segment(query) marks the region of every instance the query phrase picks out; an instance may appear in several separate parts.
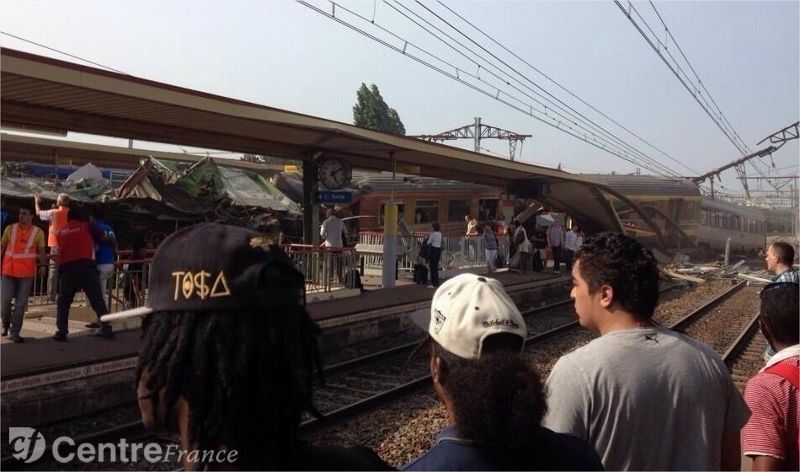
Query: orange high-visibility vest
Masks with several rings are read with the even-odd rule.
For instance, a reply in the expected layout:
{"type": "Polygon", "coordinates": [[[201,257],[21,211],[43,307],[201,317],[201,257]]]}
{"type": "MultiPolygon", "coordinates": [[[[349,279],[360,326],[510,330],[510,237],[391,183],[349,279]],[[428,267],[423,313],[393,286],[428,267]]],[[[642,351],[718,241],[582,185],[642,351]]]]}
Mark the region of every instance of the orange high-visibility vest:
{"type": "Polygon", "coordinates": [[[11,229],[10,239],[7,244],[2,263],[2,274],[18,278],[23,278],[34,277],[36,272],[36,262],[38,249],[35,245],[36,236],[42,230],[33,224],[27,231],[23,229],[17,224],[12,224],[11,229]]]}
{"type": "Polygon", "coordinates": [[[50,221],[48,235],[48,247],[56,247],[58,244],[56,236],[57,232],[65,227],[67,223],[67,217],[69,209],[68,207],[59,207],[52,210],[52,215],[50,221]]]}

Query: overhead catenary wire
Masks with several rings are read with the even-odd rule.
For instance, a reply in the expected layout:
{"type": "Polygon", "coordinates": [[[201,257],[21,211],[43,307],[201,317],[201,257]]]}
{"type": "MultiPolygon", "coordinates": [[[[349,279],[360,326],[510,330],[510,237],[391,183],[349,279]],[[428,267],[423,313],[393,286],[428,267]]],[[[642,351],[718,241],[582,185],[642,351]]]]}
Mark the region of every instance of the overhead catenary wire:
{"type": "Polygon", "coordinates": [[[722,120],[717,118],[706,102],[705,105],[699,97],[702,95],[694,84],[687,83],[689,78],[686,74],[686,81],[681,75],[670,63],[661,51],[661,45],[666,50],[667,48],[654,32],[647,22],[632,3],[628,0],[628,11],[619,0],[613,0],[623,14],[628,18],[631,23],[659,57],[666,65],[684,87],[726,137],[743,156],[747,154],[746,150],[739,143],[732,133],[728,131],[722,120]],[[638,18],[641,22],[652,34],[653,38],[649,37],[631,13],[635,13],[638,18]]]}
{"type": "Polygon", "coordinates": [[[4,31],[0,31],[0,34],[2,34],[19,40],[51,51],[88,63],[105,69],[125,75],[131,75],[127,73],[111,67],[84,58],[37,42],[12,34],[4,31]]]}
{"type": "Polygon", "coordinates": [[[509,69],[526,81],[570,110],[578,114],[583,119],[589,122],[593,126],[602,130],[601,132],[611,135],[614,140],[623,143],[622,145],[630,149],[644,161],[651,165],[642,164],[642,166],[652,169],[654,167],[662,169],[661,175],[671,175],[679,178],[680,175],[622,140],[598,125],[581,113],[551,94],[541,86],[534,82],[526,75],[521,73],[512,66],[479,43],[427,6],[418,0],[414,1],[452,29],[509,69]]]}
{"type": "MultiPolygon", "coordinates": [[[[733,138],[738,144],[737,148],[744,156],[752,153],[751,149],[747,145],[722,111],[714,98],[708,90],[677,41],[653,2],[650,0],[649,3],[662,25],[666,34],[672,42],[689,68],[696,79],[697,85],[692,84],[695,89],[696,96],[701,98],[709,107],[713,106],[718,116],[719,123],[727,134],[731,134],[733,138]]],[[[664,50],[674,62],[679,72],[683,73],[691,83],[691,79],[679,64],[666,45],[659,41],[659,44],[664,46],[664,50]]],[[[752,160],[747,163],[761,176],[766,178],[769,171],[765,171],[760,167],[761,163],[757,160],[752,160]]],[[[641,18],[643,22],[653,36],[658,37],[655,33],[637,11],[637,15],[641,18]]],[[[756,183],[760,186],[761,182],[756,183]]]]}
{"type": "Polygon", "coordinates": [[[490,35],[464,17],[440,0],[436,0],[440,5],[499,47],[546,79],[551,83],[571,96],[603,117],[619,127],[649,147],[695,175],[701,174],[699,172],[679,161],[620,123],[580,97],[520,56],[490,35]]]}
{"type": "Polygon", "coordinates": [[[697,80],[698,83],[707,96],[711,101],[720,117],[727,125],[727,126],[733,133],[748,154],[752,151],[743,140],[722,111],[716,101],[708,90],[684,52],[675,38],[672,32],[667,26],[660,13],[655,6],[654,3],[650,0],[649,3],[660,21],[666,32],[669,36],[697,80]]]}
{"type": "Polygon", "coordinates": [[[599,139],[608,144],[613,144],[647,162],[653,167],[660,168],[662,173],[679,177],[677,173],[653,159],[607,130],[556,97],[483,47],[423,4],[418,2],[424,8],[445,24],[492,56],[492,57],[524,80],[521,80],[486,58],[426,19],[409,7],[395,0],[394,3],[405,10],[408,14],[402,11],[387,0],[383,1],[402,16],[413,23],[469,61],[502,82],[545,108],[545,112],[549,109],[578,128],[591,135],[592,139],[599,139]],[[455,46],[412,18],[407,15],[411,14],[459,46],[455,46]],[[545,103],[509,82],[510,79],[548,103],[545,103]],[[491,70],[493,69],[508,78],[502,78],[491,70]],[[477,60],[467,55],[464,51],[471,53],[477,60]],[[526,81],[538,89],[538,91],[525,83],[526,81]]]}
{"type": "Polygon", "coordinates": [[[485,89],[464,79],[465,76],[485,84],[490,84],[474,74],[465,71],[418,46],[410,41],[394,33],[365,17],[333,1],[328,0],[332,7],[330,13],[303,0],[295,0],[301,5],[356,32],[425,66],[482,94],[491,98],[575,138],[618,157],[632,164],[645,168],[659,175],[665,175],[614,147],[592,141],[551,117],[542,118],[543,112],[529,104],[525,107],[515,104],[503,97],[514,97],[507,92],[500,95],[501,90],[497,86],[493,86],[491,91],[485,89]],[[403,43],[402,47],[397,46],[335,15],[337,10],[341,10],[377,28],[403,43]],[[409,47],[413,48],[454,71],[450,72],[410,52],[409,47]]]}

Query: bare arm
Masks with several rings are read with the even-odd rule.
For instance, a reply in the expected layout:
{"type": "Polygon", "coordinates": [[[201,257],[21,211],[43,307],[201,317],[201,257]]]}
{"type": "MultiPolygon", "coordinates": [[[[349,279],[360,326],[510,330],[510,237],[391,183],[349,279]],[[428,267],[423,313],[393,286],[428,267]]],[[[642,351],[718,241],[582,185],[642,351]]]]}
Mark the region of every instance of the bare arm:
{"type": "Polygon", "coordinates": [[[34,201],[36,213],[38,214],[41,212],[40,203],[40,199],[38,195],[37,195],[35,196],[34,197],[34,201]]]}
{"type": "Polygon", "coordinates": [[[760,455],[753,458],[753,462],[751,468],[752,471],[769,471],[784,470],[784,461],[775,457],[763,455],[760,455]]]}
{"type": "Polygon", "coordinates": [[[733,470],[737,471],[741,469],[741,457],[740,432],[738,431],[731,433],[726,433],[723,437],[721,447],[721,457],[720,466],[723,471],[733,470]]]}
{"type": "Polygon", "coordinates": [[[45,246],[43,245],[39,245],[38,248],[38,255],[39,261],[42,265],[46,263],[46,257],[45,246]]]}

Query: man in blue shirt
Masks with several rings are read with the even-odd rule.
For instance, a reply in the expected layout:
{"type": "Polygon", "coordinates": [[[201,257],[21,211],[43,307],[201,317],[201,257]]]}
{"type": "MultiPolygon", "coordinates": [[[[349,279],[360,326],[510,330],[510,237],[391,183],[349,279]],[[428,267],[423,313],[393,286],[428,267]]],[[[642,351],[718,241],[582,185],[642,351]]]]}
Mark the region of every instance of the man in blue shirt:
{"type": "Polygon", "coordinates": [[[105,220],[105,215],[104,210],[101,206],[97,206],[92,209],[91,219],[92,229],[95,245],[95,258],[98,271],[100,275],[100,285],[103,291],[106,304],[110,310],[110,301],[108,285],[108,281],[113,279],[115,268],[117,242],[115,233],[113,229],[105,220]]]}
{"type": "Polygon", "coordinates": [[[434,295],[430,309],[412,314],[412,320],[430,334],[430,368],[434,389],[445,407],[450,425],[442,431],[430,451],[405,466],[404,470],[602,470],[602,465],[597,455],[587,443],[575,437],[556,433],[539,425],[547,408],[543,386],[535,367],[520,354],[527,334],[526,324],[518,309],[497,280],[473,274],[461,274],[443,283],[434,295]]]}

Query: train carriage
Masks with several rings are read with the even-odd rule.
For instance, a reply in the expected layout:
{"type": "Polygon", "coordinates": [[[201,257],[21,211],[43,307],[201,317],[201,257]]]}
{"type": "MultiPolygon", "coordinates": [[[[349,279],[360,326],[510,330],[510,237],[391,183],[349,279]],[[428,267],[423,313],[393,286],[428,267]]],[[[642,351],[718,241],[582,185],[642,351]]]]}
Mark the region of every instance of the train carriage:
{"type": "Polygon", "coordinates": [[[717,251],[724,250],[727,238],[731,237],[731,249],[736,252],[753,253],[765,247],[766,233],[765,215],[761,210],[712,199],[702,195],[698,187],[687,179],[642,175],[586,175],[587,178],[609,186],[639,206],[639,210],[647,216],[648,222],[625,201],[613,195],[607,195],[623,223],[644,242],[655,244],[657,239],[651,231],[655,225],[661,233],[666,247],[671,249],[717,251]]]}
{"type": "Polygon", "coordinates": [[[763,212],[755,208],[741,206],[718,200],[703,198],[701,205],[700,218],[697,228],[697,243],[700,248],[710,250],[723,250],[729,237],[732,251],[753,253],[764,248],[766,243],[766,219],[763,212]]]}

